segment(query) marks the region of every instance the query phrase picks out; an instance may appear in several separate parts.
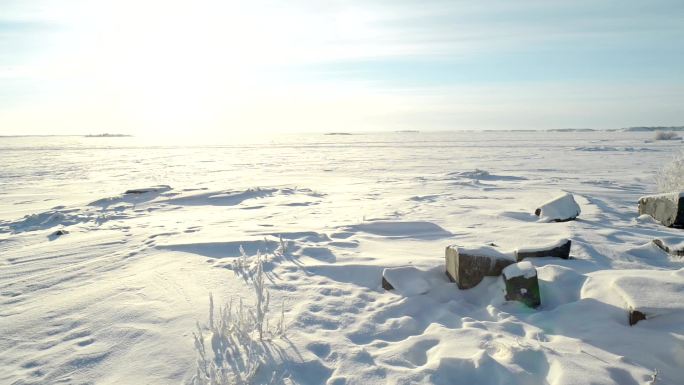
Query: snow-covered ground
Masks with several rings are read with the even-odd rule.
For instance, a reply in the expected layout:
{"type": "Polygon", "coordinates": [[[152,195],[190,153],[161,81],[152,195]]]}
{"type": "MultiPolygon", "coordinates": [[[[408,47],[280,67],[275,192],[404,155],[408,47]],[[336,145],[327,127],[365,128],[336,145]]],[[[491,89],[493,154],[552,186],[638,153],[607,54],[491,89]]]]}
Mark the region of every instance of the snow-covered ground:
{"type": "Polygon", "coordinates": [[[666,253],[651,242],[655,237],[670,245],[682,244],[684,231],[666,228],[636,213],[638,197],[655,192],[654,173],[681,148],[681,141],[651,142],[652,133],[604,132],[563,133],[555,132],[473,132],[464,133],[399,133],[329,136],[318,134],[276,136],[217,145],[150,145],[133,138],[0,138],[0,384],[178,384],[190,382],[196,371],[195,324],[208,324],[210,292],[217,304],[241,297],[248,304],[255,300],[250,278],[235,267],[262,253],[274,320],[284,304],[285,335],[259,341],[262,362],[252,380],[297,384],[650,384],[677,384],[684,378],[684,259],[666,253]],[[530,259],[539,275],[542,305],[534,310],[504,299],[502,277],[488,277],[475,288],[461,291],[444,274],[444,248],[452,243],[471,248],[493,243],[505,251],[551,244],[565,238],[572,240],[571,259],[530,259]],[[564,192],[571,192],[582,211],[577,221],[548,223],[533,215],[536,207],[564,192]],[[384,268],[411,266],[406,282],[420,282],[420,290],[383,291],[380,283],[384,268]],[[630,327],[629,308],[645,311],[648,318],[630,327]],[[142,194],[123,194],[125,190],[165,185],[171,186],[142,194]]]}

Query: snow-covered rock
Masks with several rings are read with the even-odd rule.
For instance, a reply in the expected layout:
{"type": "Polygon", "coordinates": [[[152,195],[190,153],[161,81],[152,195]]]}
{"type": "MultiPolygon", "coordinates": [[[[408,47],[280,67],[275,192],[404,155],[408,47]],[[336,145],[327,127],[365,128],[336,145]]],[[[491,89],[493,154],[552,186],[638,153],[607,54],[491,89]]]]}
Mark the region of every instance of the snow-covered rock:
{"type": "Polygon", "coordinates": [[[571,241],[567,239],[561,239],[553,243],[531,247],[525,247],[516,249],[514,252],[517,262],[527,258],[552,257],[568,259],[571,247],[571,241]]]}
{"type": "Polygon", "coordinates": [[[512,253],[508,253],[502,252],[495,248],[490,246],[484,246],[471,248],[463,247],[456,245],[451,245],[446,248],[445,256],[446,260],[446,272],[449,279],[457,283],[459,289],[468,289],[473,287],[480,283],[485,276],[498,276],[506,266],[515,263],[512,253]]]}
{"type": "Polygon", "coordinates": [[[55,238],[60,236],[65,235],[69,233],[69,231],[64,229],[60,229],[58,230],[57,230],[52,233],[51,233],[49,237],[55,238]]]}
{"type": "Polygon", "coordinates": [[[678,270],[607,270],[595,272],[590,274],[582,289],[582,298],[592,298],[616,307],[625,309],[629,314],[630,325],[638,322],[640,317],[636,312],[641,313],[647,319],[674,314],[684,314],[684,304],[681,299],[684,292],[684,269],[678,270]]]}
{"type": "Polygon", "coordinates": [[[171,187],[167,185],[160,185],[156,186],[142,188],[132,189],[127,190],[124,194],[141,194],[153,192],[165,192],[171,190],[171,187]]]}
{"type": "Polygon", "coordinates": [[[646,214],[651,216],[662,224],[669,227],[680,227],[684,226],[684,192],[675,192],[673,193],[660,194],[641,197],[638,203],[638,209],[640,215],[646,214]]]}
{"type": "Polygon", "coordinates": [[[543,204],[535,210],[535,215],[539,217],[541,221],[548,222],[560,222],[572,220],[581,214],[581,209],[574,199],[573,195],[569,193],[565,193],[543,204]]]}
{"type": "Polygon", "coordinates": [[[407,267],[385,268],[382,274],[382,285],[385,290],[395,290],[396,292],[405,296],[410,296],[424,294],[428,292],[430,288],[429,283],[421,276],[424,272],[414,267],[409,266],[407,267]]]}
{"type": "Polygon", "coordinates": [[[676,256],[684,256],[684,245],[682,245],[683,242],[677,245],[672,245],[667,243],[660,239],[653,239],[651,242],[656,246],[667,253],[676,256]]]}
{"type": "Polygon", "coordinates": [[[521,302],[530,307],[534,308],[538,307],[541,303],[539,286],[536,269],[529,261],[522,261],[508,266],[504,268],[502,273],[506,288],[506,294],[505,298],[508,300],[513,300],[521,302]]]}

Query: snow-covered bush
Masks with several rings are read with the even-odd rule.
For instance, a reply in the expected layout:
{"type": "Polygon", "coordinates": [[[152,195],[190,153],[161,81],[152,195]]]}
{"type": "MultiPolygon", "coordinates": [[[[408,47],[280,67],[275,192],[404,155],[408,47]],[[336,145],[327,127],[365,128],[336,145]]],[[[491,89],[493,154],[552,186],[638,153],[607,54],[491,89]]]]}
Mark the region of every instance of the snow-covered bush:
{"type": "Polygon", "coordinates": [[[655,136],[655,140],[675,140],[682,139],[675,132],[657,131],[656,130],[655,136]]]}
{"type": "Polygon", "coordinates": [[[667,164],[660,170],[656,176],[656,181],[659,192],[666,193],[664,192],[684,191],[684,150],[678,154],[667,164]]]}
{"type": "MultiPolygon", "coordinates": [[[[236,258],[229,264],[224,266],[227,268],[234,271],[238,275],[246,279],[253,277],[257,272],[259,264],[263,267],[264,262],[269,262],[274,259],[285,257],[292,242],[284,241],[281,235],[279,238],[278,247],[270,254],[262,254],[259,250],[257,253],[257,257],[253,258],[248,255],[242,246],[239,246],[240,256],[236,258]]],[[[264,244],[268,244],[268,240],[264,238],[264,244]]]]}
{"type": "MultiPolygon", "coordinates": [[[[214,306],[213,296],[210,296],[209,322],[204,328],[197,324],[197,331],[193,333],[197,359],[197,371],[192,380],[192,385],[205,385],[252,384],[259,369],[272,355],[268,343],[272,338],[284,335],[284,303],[274,328],[269,327],[270,313],[270,295],[265,283],[265,275],[263,269],[265,259],[259,251],[256,256],[254,273],[251,277],[251,284],[255,299],[253,303],[245,303],[241,298],[237,300],[231,299],[223,306],[214,306]],[[205,336],[202,330],[208,330],[209,335],[205,336]]],[[[252,264],[246,261],[249,257],[243,254],[240,264],[245,267],[252,264]]],[[[274,382],[279,376],[274,372],[269,383],[274,382]]]]}
{"type": "Polygon", "coordinates": [[[281,256],[285,256],[288,250],[289,244],[289,242],[283,240],[282,236],[283,235],[279,236],[279,245],[275,252],[275,254],[281,256]]]}

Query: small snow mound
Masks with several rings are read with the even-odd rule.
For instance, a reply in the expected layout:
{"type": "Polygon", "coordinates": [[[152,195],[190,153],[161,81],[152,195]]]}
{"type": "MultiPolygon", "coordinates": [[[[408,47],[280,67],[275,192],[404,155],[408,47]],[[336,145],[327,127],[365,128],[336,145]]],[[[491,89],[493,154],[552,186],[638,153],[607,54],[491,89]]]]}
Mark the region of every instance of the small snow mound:
{"type": "Polygon", "coordinates": [[[667,258],[669,253],[655,242],[659,240],[653,240],[641,245],[627,249],[626,252],[627,253],[638,258],[640,258],[653,261],[662,258],[667,258]]]}
{"type": "Polygon", "coordinates": [[[651,242],[659,248],[671,255],[678,256],[684,256],[684,240],[679,237],[664,237],[661,239],[653,239],[651,242]]]}
{"type": "Polygon", "coordinates": [[[564,304],[574,302],[580,299],[580,291],[587,277],[570,268],[557,265],[545,265],[537,269],[540,288],[544,298],[544,308],[550,310],[564,304]]]}
{"type": "Polygon", "coordinates": [[[426,273],[414,267],[407,267],[385,268],[382,273],[383,277],[392,287],[396,292],[405,296],[411,296],[424,294],[430,291],[430,284],[421,276],[426,273]]]}
{"type": "Polygon", "coordinates": [[[490,177],[491,175],[488,171],[479,169],[474,169],[476,170],[470,171],[458,172],[449,174],[449,175],[458,176],[466,178],[478,179],[482,179],[490,177]]]}
{"type": "Polygon", "coordinates": [[[422,239],[451,237],[453,234],[438,225],[431,222],[423,221],[376,221],[350,226],[346,230],[352,231],[357,231],[380,236],[396,238],[422,238],[422,239]]]}
{"type": "Polygon", "coordinates": [[[558,222],[572,220],[581,214],[581,209],[574,199],[573,195],[569,193],[566,193],[546,202],[536,209],[535,214],[539,217],[541,222],[551,222],[553,221],[558,222]]]}
{"type": "Polygon", "coordinates": [[[159,192],[157,193],[165,192],[171,190],[171,187],[167,185],[156,185],[158,186],[146,187],[144,188],[130,189],[124,192],[124,194],[142,194],[154,192],[159,192]]]}
{"type": "Polygon", "coordinates": [[[77,210],[52,210],[46,212],[27,215],[21,219],[13,222],[9,222],[9,229],[15,233],[19,233],[29,231],[41,230],[51,228],[57,226],[67,226],[87,221],[89,218],[74,212],[77,210]]]}
{"type": "Polygon", "coordinates": [[[184,206],[233,206],[241,204],[243,201],[274,196],[279,190],[275,188],[251,188],[240,191],[217,191],[177,197],[168,200],[167,203],[184,206]]]}
{"type": "Polygon", "coordinates": [[[537,275],[535,267],[528,261],[523,261],[513,264],[512,264],[503,269],[503,273],[507,280],[516,277],[532,278],[537,275]]]}
{"type": "Polygon", "coordinates": [[[526,180],[527,178],[523,177],[502,175],[496,175],[492,174],[488,171],[476,168],[476,169],[471,171],[453,172],[446,175],[451,178],[459,178],[476,180],[497,181],[503,181],[526,180]]]}
{"type": "Polygon", "coordinates": [[[634,219],[636,223],[645,224],[660,224],[653,217],[647,214],[644,214],[640,215],[634,219]]]}

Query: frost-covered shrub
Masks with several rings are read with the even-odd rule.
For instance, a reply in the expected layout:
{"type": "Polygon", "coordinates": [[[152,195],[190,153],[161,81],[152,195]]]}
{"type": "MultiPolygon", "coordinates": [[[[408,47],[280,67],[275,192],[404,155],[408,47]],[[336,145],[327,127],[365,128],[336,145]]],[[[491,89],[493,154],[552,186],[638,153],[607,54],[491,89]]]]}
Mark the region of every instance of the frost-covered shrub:
{"type": "Polygon", "coordinates": [[[675,132],[657,131],[656,130],[655,136],[655,140],[675,140],[682,139],[675,132]]]}
{"type": "Polygon", "coordinates": [[[667,164],[660,170],[656,176],[656,180],[658,191],[663,193],[667,192],[684,191],[684,150],[678,154],[667,164]]]}
{"type": "MultiPolygon", "coordinates": [[[[241,298],[237,300],[231,299],[223,306],[215,306],[212,295],[210,298],[209,321],[204,329],[197,323],[197,331],[193,333],[197,359],[197,371],[192,380],[192,385],[205,385],[252,384],[258,371],[272,355],[268,343],[272,338],[284,335],[284,303],[274,327],[270,327],[270,295],[265,283],[265,275],[263,269],[265,257],[259,252],[255,255],[254,273],[251,277],[251,284],[255,299],[253,303],[245,303],[241,298]],[[205,336],[202,330],[208,330],[209,335],[205,336]]],[[[274,372],[267,383],[274,383],[278,378],[278,373],[274,372]]],[[[248,257],[243,253],[241,265],[246,266],[252,265],[246,261],[248,257]]]]}
{"type": "MultiPolygon", "coordinates": [[[[279,238],[278,247],[270,254],[263,254],[258,251],[256,258],[253,258],[248,255],[242,246],[239,246],[240,256],[236,258],[230,263],[224,266],[229,269],[234,271],[238,275],[246,279],[249,279],[255,275],[258,269],[259,264],[263,265],[265,262],[269,262],[274,259],[286,257],[289,249],[292,242],[284,241],[281,235],[279,238]]],[[[264,238],[264,244],[268,244],[268,240],[264,238]]]]}

